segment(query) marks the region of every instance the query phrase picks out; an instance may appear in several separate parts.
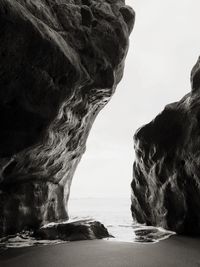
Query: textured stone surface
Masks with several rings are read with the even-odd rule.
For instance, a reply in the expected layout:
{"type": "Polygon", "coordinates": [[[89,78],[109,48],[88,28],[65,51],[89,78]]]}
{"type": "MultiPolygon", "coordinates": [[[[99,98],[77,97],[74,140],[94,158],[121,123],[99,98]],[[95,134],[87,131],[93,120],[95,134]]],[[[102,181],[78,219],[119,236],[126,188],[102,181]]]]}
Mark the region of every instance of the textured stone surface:
{"type": "Polygon", "coordinates": [[[192,234],[200,234],[200,137],[200,62],[199,59],[191,73],[192,91],[181,99],[180,101],[166,106],[163,112],[158,115],[153,121],[139,129],[135,135],[135,143],[136,159],[134,163],[132,187],[132,212],[133,216],[138,222],[145,223],[149,225],[155,225],[170,229],[179,233],[192,234]]]}
{"type": "Polygon", "coordinates": [[[40,238],[46,240],[59,240],[70,241],[87,240],[91,240],[98,239],[107,238],[111,237],[108,232],[104,225],[97,221],[83,220],[79,221],[65,223],[62,223],[46,225],[46,226],[39,229],[34,235],[36,238],[40,238]]]}
{"type": "Polygon", "coordinates": [[[84,151],[87,137],[95,117],[108,101],[112,95],[123,74],[124,62],[128,47],[128,38],[134,24],[134,12],[126,6],[123,0],[25,0],[0,0],[0,123],[1,127],[0,136],[0,236],[27,228],[36,228],[45,223],[68,218],[67,205],[73,174],[84,151]]]}

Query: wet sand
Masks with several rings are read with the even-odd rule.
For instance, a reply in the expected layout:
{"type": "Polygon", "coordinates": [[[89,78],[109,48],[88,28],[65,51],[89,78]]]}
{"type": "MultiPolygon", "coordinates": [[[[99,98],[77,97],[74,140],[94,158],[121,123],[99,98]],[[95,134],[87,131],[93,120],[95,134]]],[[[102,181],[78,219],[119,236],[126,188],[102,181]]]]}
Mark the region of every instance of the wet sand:
{"type": "Polygon", "coordinates": [[[14,249],[9,249],[0,253],[0,266],[3,267],[166,267],[196,267],[200,266],[200,238],[192,238],[176,236],[173,236],[168,239],[154,244],[144,244],[97,240],[93,241],[81,241],[49,246],[39,247],[34,247],[14,249]]]}

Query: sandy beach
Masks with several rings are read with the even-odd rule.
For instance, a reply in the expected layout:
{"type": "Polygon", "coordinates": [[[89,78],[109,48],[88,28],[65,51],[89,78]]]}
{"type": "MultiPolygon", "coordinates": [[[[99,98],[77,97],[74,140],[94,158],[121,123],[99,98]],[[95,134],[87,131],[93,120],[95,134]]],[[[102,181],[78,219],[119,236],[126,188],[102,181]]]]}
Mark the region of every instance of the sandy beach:
{"type": "Polygon", "coordinates": [[[5,267],[76,267],[166,267],[196,267],[200,266],[200,239],[176,236],[172,236],[171,238],[154,244],[146,244],[106,241],[103,240],[70,242],[69,243],[50,246],[22,248],[18,249],[9,249],[0,254],[0,266],[5,267]]]}

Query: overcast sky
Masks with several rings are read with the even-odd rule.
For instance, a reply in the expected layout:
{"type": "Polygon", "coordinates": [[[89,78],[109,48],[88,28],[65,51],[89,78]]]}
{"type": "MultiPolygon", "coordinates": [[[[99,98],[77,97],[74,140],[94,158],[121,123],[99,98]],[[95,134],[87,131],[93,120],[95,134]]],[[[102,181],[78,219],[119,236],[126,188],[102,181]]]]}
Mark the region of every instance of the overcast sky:
{"type": "Polygon", "coordinates": [[[129,53],[126,60],[126,65],[124,77],[111,101],[101,112],[97,118],[94,124],[88,139],[86,152],[75,174],[71,190],[71,197],[75,198],[82,197],[105,197],[109,196],[118,197],[130,197],[130,184],[132,176],[132,166],[134,158],[133,141],[133,135],[136,129],[152,120],[157,114],[161,112],[165,105],[178,100],[190,90],[190,72],[197,59],[200,54],[200,36],[199,32],[200,18],[200,0],[127,0],[126,3],[133,7],[136,13],[136,20],[135,27],[131,36],[129,53]]]}

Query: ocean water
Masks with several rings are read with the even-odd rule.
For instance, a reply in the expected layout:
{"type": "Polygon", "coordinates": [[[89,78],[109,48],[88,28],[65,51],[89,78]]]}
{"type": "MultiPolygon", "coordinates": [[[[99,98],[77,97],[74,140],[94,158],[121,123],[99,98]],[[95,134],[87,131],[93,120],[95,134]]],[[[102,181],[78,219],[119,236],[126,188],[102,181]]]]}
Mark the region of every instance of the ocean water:
{"type": "Polygon", "coordinates": [[[128,198],[72,198],[69,202],[69,211],[70,219],[74,220],[83,219],[92,219],[97,220],[104,224],[110,234],[115,237],[107,240],[115,241],[130,242],[149,243],[153,243],[158,242],[167,238],[176,233],[168,231],[161,228],[154,227],[142,225],[137,223],[133,221],[130,208],[131,206],[131,200],[128,198]]]}
{"type": "MultiPolygon", "coordinates": [[[[158,242],[167,238],[174,234],[173,232],[167,231],[161,228],[152,227],[148,227],[144,225],[138,224],[134,222],[131,216],[130,205],[131,207],[130,199],[126,198],[72,198],[69,202],[69,215],[71,220],[91,219],[99,221],[105,225],[109,232],[114,238],[105,239],[109,241],[114,241],[146,243],[150,244],[153,243],[158,242]]],[[[59,240],[50,241],[48,240],[37,240],[29,235],[31,234],[27,232],[23,232],[12,236],[10,236],[0,239],[0,253],[8,248],[15,248],[35,246],[53,245],[66,242],[59,240]]]]}

